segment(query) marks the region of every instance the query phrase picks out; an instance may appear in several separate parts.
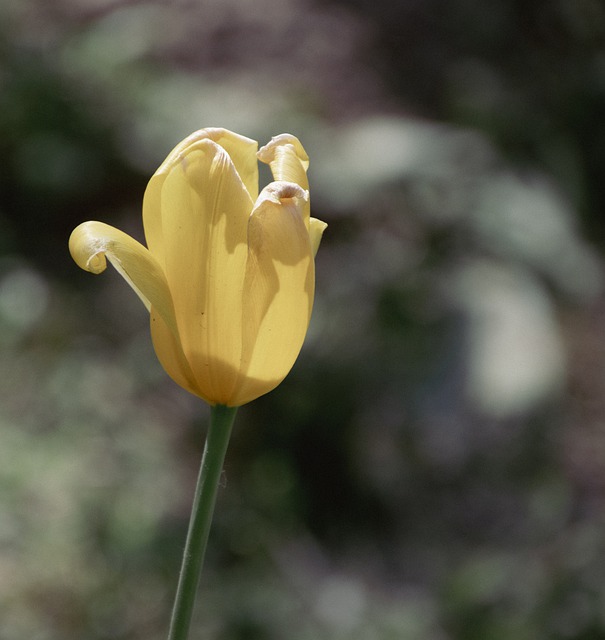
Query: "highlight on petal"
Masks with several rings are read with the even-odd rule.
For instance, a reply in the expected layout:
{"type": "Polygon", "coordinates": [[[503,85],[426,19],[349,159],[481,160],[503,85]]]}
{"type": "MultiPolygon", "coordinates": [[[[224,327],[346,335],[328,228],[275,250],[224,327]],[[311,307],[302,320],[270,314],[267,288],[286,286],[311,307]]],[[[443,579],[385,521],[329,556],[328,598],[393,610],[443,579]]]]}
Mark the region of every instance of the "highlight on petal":
{"type": "Polygon", "coordinates": [[[104,272],[107,258],[133,289],[149,310],[154,306],[172,331],[176,331],[176,323],[173,303],[166,279],[160,266],[148,249],[125,233],[105,223],[93,221],[80,224],[72,233],[69,240],[70,252],[75,262],[83,269],[96,274],[104,272]]]}
{"type": "Polygon", "coordinates": [[[234,406],[248,402],[272,389],[279,384],[291,369],[301,348],[308,328],[314,296],[314,264],[310,239],[303,220],[303,210],[308,198],[308,193],[294,183],[274,182],[262,191],[250,219],[248,231],[249,246],[243,295],[243,350],[240,368],[242,379],[235,389],[236,393],[229,403],[234,406]]]}

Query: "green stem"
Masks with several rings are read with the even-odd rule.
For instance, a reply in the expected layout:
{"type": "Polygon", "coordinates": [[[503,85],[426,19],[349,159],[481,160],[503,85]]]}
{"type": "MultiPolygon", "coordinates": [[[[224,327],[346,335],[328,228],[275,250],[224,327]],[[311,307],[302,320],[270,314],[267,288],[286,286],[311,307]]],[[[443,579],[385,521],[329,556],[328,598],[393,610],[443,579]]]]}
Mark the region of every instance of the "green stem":
{"type": "Polygon", "coordinates": [[[211,408],[210,423],[196,487],[178,584],[172,615],[168,640],[186,640],[188,636],[199,580],[214,510],[218,486],[237,408],[218,405],[211,408]]]}

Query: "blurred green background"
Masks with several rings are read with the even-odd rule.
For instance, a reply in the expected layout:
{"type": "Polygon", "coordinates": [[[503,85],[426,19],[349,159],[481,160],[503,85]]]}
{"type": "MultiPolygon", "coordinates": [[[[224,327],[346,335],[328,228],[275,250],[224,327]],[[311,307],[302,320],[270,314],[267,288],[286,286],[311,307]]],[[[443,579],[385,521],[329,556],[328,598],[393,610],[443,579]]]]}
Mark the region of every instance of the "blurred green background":
{"type": "Polygon", "coordinates": [[[145,309],[114,272],[95,277],[79,270],[67,254],[70,230],[85,219],[103,220],[141,237],[140,204],[147,180],[174,145],[196,128],[221,125],[264,142],[284,130],[299,136],[311,157],[310,178],[314,215],[330,223],[317,260],[317,300],[308,340],[291,375],[276,391],[240,410],[226,466],[191,640],[509,640],[605,638],[605,126],[605,7],[600,0],[332,0],[184,0],[172,2],[101,0],[3,0],[0,9],[0,632],[1,640],[161,640],[166,632],[209,409],[170,382],[154,358],[145,309]]]}

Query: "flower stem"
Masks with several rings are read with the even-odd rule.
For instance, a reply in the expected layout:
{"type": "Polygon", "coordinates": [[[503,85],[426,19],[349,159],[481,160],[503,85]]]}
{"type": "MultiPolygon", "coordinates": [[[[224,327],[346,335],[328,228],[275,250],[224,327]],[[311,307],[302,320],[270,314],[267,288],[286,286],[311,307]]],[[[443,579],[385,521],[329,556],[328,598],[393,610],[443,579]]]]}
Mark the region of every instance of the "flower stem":
{"type": "Polygon", "coordinates": [[[175,600],[172,615],[168,640],[187,640],[200,575],[214,510],[218,486],[237,408],[217,405],[211,408],[211,418],[196,487],[175,600]]]}

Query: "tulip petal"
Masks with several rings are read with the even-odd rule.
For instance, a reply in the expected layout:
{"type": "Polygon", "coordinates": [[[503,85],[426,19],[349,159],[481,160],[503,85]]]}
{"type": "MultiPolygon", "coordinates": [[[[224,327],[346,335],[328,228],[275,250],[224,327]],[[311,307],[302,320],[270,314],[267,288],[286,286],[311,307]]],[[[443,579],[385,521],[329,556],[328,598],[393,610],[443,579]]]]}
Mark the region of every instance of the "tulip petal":
{"type": "Polygon", "coordinates": [[[177,310],[177,322],[183,352],[205,397],[222,398],[229,394],[236,382],[241,353],[241,315],[242,293],[247,253],[247,228],[249,215],[253,205],[248,192],[227,153],[220,145],[208,139],[201,139],[190,145],[166,173],[159,195],[163,228],[162,237],[166,278],[177,310]]]}
{"type": "Polygon", "coordinates": [[[162,264],[164,259],[163,232],[165,221],[162,213],[161,192],[165,179],[197,145],[202,140],[211,140],[223,148],[228,154],[248,193],[252,202],[257,198],[258,190],[258,165],[256,153],[258,146],[256,141],[225,129],[217,128],[207,128],[196,131],[186,138],[174,148],[152,177],[144,194],[143,211],[143,219],[146,240],[149,248],[162,264]]]}
{"type": "MultiPolygon", "coordinates": [[[[258,153],[259,160],[269,165],[275,181],[293,182],[305,190],[309,191],[309,185],[306,173],[309,166],[309,158],[298,138],[290,134],[281,134],[272,138],[270,142],[261,148],[258,153]]],[[[303,218],[307,229],[309,224],[310,206],[308,198],[303,209],[303,218]]]]}
{"type": "Polygon", "coordinates": [[[166,279],[160,266],[148,249],[125,233],[105,223],[93,221],[80,224],[72,233],[69,240],[70,252],[75,262],[83,269],[98,275],[106,269],[107,258],[138,295],[148,309],[155,307],[170,330],[177,331],[173,303],[166,279]]]}
{"type": "Polygon", "coordinates": [[[311,217],[309,223],[309,233],[312,249],[314,258],[319,248],[323,233],[328,225],[324,222],[316,218],[311,217]]]}
{"type": "Polygon", "coordinates": [[[266,187],[260,195],[249,222],[248,235],[249,246],[243,295],[243,346],[241,368],[242,379],[229,403],[234,406],[248,402],[277,386],[289,372],[302,346],[310,318],[314,293],[314,265],[310,240],[303,219],[303,210],[309,195],[295,183],[277,182],[266,187]]]}
{"type": "Polygon", "coordinates": [[[257,155],[258,143],[251,139],[221,128],[205,128],[208,138],[221,146],[227,152],[248,192],[253,203],[258,197],[259,182],[258,163],[257,155]]]}
{"type": "Polygon", "coordinates": [[[150,321],[151,335],[156,354],[163,368],[176,383],[191,393],[200,397],[211,404],[216,403],[205,396],[200,388],[184,353],[180,342],[169,328],[155,308],[151,308],[150,321]]]}
{"type": "Polygon", "coordinates": [[[287,181],[296,183],[304,189],[308,190],[308,184],[306,176],[306,172],[309,166],[309,158],[298,138],[290,134],[281,134],[272,138],[271,141],[261,148],[257,154],[259,159],[263,162],[270,165],[273,174],[276,181],[287,181]]]}

